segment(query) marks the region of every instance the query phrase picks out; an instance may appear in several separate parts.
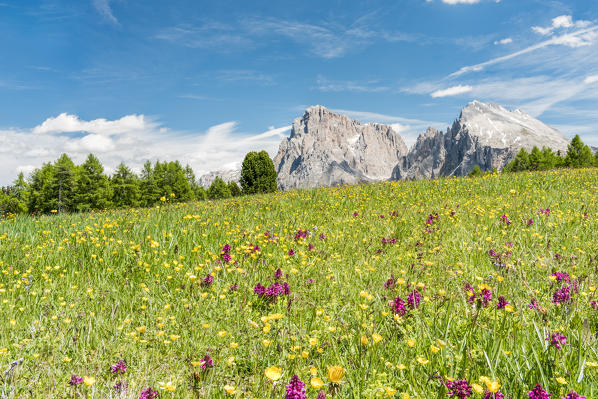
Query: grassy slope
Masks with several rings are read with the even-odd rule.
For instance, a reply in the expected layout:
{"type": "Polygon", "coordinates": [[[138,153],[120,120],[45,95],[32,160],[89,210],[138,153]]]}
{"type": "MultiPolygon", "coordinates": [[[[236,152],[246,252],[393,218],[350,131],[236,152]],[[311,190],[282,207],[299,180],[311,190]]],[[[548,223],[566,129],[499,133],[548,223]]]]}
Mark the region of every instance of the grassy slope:
{"type": "Polygon", "coordinates": [[[448,397],[438,377],[464,378],[477,383],[482,375],[501,382],[506,396],[523,397],[538,382],[558,398],[573,388],[593,399],[598,391],[596,336],[598,313],[588,303],[595,296],[598,262],[598,169],[395,183],[290,192],[223,201],[164,206],[156,208],[34,218],[22,217],[0,223],[0,367],[22,357],[25,361],[0,386],[10,397],[138,397],[142,388],[171,381],[175,391],[161,390],[161,397],[225,397],[224,385],[235,386],[237,397],[284,397],[284,386],[295,373],[307,384],[308,398],[318,393],[309,385],[312,365],[329,390],[326,366],[338,365],[347,369],[336,398],[372,396],[394,392],[424,398],[448,397]],[[287,275],[292,295],[271,305],[260,303],[252,289],[259,282],[269,286],[278,267],[287,275]],[[561,285],[548,277],[555,271],[567,272],[579,280],[580,291],[567,306],[552,304],[552,293],[561,285]],[[425,297],[420,307],[394,319],[389,303],[396,295],[405,298],[418,283],[425,297]],[[468,304],[463,285],[487,284],[493,291],[492,303],[482,310],[468,304]],[[127,394],[111,394],[116,379],[109,374],[110,365],[125,358],[129,369],[120,379],[130,385],[127,394]],[[567,337],[567,344],[559,351],[549,348],[545,336],[557,330],[567,337]],[[266,380],[263,370],[272,365],[282,368],[282,377],[274,389],[266,380]],[[67,385],[72,373],[96,378],[94,385],[72,388],[67,385]],[[512,252],[504,267],[494,266],[487,251],[512,252]],[[229,243],[237,265],[220,263],[220,248],[229,243]],[[501,294],[514,306],[513,313],[496,309],[496,300],[501,294]],[[209,353],[215,366],[206,372],[193,365],[209,353]],[[383,287],[390,275],[401,278],[393,291],[383,287]],[[542,312],[527,308],[533,295],[541,302],[542,312]],[[208,272],[215,277],[210,288],[198,284],[208,272]],[[311,230],[307,239],[294,240],[297,229],[311,230]],[[431,227],[424,222],[432,212],[440,216],[431,227]],[[281,320],[268,320],[262,316],[283,313],[281,320]],[[504,213],[514,222],[508,226],[499,221],[504,213]],[[382,245],[382,238],[395,238],[397,243],[382,245]],[[384,337],[380,343],[372,342],[373,332],[384,337]],[[190,386],[194,370],[198,379],[195,390],[190,386]],[[251,254],[248,244],[257,244],[261,250],[251,254]],[[550,216],[538,213],[550,207],[550,216]],[[276,234],[270,241],[264,232],[276,234]],[[236,282],[238,291],[228,290],[236,282]],[[562,376],[568,385],[557,382],[562,376]]]}

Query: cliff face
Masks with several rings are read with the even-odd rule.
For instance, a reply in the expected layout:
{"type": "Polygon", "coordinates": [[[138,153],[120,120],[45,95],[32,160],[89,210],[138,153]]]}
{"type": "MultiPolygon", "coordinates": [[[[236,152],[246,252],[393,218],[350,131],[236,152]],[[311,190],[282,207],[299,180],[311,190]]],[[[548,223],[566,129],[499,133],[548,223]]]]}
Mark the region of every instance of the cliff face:
{"type": "Polygon", "coordinates": [[[564,153],[569,142],[559,131],[539,121],[521,110],[510,111],[498,105],[473,101],[463,109],[459,118],[446,133],[430,129],[419,137],[415,146],[399,162],[394,169],[392,175],[392,180],[428,178],[443,176],[466,176],[477,164],[482,169],[502,168],[523,148],[530,150],[535,146],[541,148],[545,146],[564,153]]]}
{"type": "Polygon", "coordinates": [[[352,184],[389,179],[395,166],[408,151],[403,139],[389,125],[375,124],[362,124],[345,116],[336,114],[321,106],[315,106],[307,109],[303,116],[294,120],[290,137],[282,141],[274,162],[278,175],[278,187],[283,190],[298,188],[352,184]]]}

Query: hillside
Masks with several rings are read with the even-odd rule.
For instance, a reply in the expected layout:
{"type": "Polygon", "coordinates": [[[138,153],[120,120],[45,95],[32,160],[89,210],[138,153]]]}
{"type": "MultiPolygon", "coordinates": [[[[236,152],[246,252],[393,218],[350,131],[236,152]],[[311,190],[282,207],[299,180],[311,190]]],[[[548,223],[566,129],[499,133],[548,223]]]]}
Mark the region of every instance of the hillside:
{"type": "Polygon", "coordinates": [[[151,208],[38,217],[21,216],[0,222],[0,323],[0,367],[12,370],[0,387],[7,397],[91,397],[136,398],[155,389],[164,398],[284,397],[293,374],[304,383],[308,399],[325,390],[327,398],[445,398],[457,388],[451,379],[470,386],[473,398],[482,398],[484,391],[522,399],[539,383],[557,399],[573,389],[589,398],[598,395],[598,312],[596,303],[598,236],[598,169],[564,170],[559,171],[374,184],[294,191],[226,200],[163,205],[151,208]]]}

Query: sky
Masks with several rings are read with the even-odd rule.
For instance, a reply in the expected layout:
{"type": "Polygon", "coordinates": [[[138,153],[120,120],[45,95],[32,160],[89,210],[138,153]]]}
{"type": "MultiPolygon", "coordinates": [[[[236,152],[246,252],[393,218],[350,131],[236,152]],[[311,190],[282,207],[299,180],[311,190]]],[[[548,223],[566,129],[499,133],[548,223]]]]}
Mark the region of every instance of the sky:
{"type": "Polygon", "coordinates": [[[522,109],[570,137],[578,133],[586,143],[598,146],[598,0],[391,0],[319,1],[93,0],[0,0],[0,185],[9,184],[21,170],[26,174],[66,152],[79,164],[91,152],[100,158],[109,174],[121,160],[136,170],[147,160],[178,160],[193,167],[197,175],[238,166],[248,151],[265,149],[274,157],[282,139],[289,135],[292,122],[309,106],[319,104],[364,122],[391,123],[410,146],[428,125],[443,130],[458,118],[461,108],[474,99],[522,109]]]}

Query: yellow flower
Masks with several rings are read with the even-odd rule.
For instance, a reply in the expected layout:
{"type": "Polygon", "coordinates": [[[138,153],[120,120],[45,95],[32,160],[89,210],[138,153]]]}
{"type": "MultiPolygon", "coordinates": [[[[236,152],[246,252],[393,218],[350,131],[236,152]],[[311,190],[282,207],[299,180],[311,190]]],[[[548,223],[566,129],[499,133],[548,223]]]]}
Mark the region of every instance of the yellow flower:
{"type": "Polygon", "coordinates": [[[170,337],[169,338],[173,341],[174,341],[180,338],[180,337],[181,336],[172,334],[168,336],[170,337]]]}
{"type": "Polygon", "coordinates": [[[316,376],[317,375],[317,371],[316,367],[312,366],[310,369],[310,373],[312,376],[316,376]]]}
{"type": "Polygon", "coordinates": [[[407,393],[402,393],[402,399],[410,399],[410,395],[407,393]]]}
{"type": "Polygon", "coordinates": [[[500,388],[501,384],[497,381],[488,381],[486,382],[487,390],[492,393],[496,393],[500,388]]]}
{"type": "Polygon", "coordinates": [[[476,383],[474,383],[471,385],[473,389],[476,393],[481,394],[484,392],[484,388],[480,385],[476,383]]]}
{"type": "Polygon", "coordinates": [[[367,336],[362,336],[360,340],[362,345],[365,346],[367,346],[369,342],[367,336]]]}
{"type": "Polygon", "coordinates": [[[514,309],[512,305],[508,304],[509,305],[506,305],[504,309],[505,311],[510,313],[513,312],[514,309]]]}
{"type": "Polygon", "coordinates": [[[432,345],[431,344],[430,349],[433,353],[436,353],[440,351],[440,348],[436,347],[438,346],[432,345]]]}
{"type": "Polygon", "coordinates": [[[140,327],[136,327],[136,329],[139,333],[143,333],[142,334],[146,332],[146,326],[138,326],[140,327]]]}
{"type": "Polygon", "coordinates": [[[162,382],[158,382],[158,385],[160,389],[170,391],[168,392],[172,392],[175,391],[176,387],[171,381],[170,381],[166,383],[162,382]]]}
{"type": "Polygon", "coordinates": [[[418,357],[417,360],[421,365],[425,365],[429,363],[429,360],[426,359],[422,357],[418,357]]]}
{"type": "Polygon", "coordinates": [[[407,345],[412,348],[415,346],[415,341],[411,339],[410,339],[408,340],[407,341],[407,345]]]}
{"type": "Polygon", "coordinates": [[[318,377],[313,377],[310,381],[311,386],[315,389],[319,389],[324,386],[324,382],[318,377]]]}
{"type": "Polygon", "coordinates": [[[383,338],[380,334],[375,333],[372,335],[372,339],[375,343],[379,343],[383,338]]]}
{"type": "Polygon", "coordinates": [[[559,384],[566,385],[567,383],[566,379],[562,377],[557,377],[556,380],[559,384]]]}
{"type": "Polygon", "coordinates": [[[262,344],[266,347],[267,347],[273,342],[270,340],[264,339],[262,342],[262,344]]]}
{"type": "Polygon", "coordinates": [[[395,367],[397,367],[397,369],[401,370],[405,370],[406,368],[406,366],[402,363],[400,364],[399,364],[395,367]]]}
{"type": "Polygon", "coordinates": [[[226,385],[225,384],[224,389],[226,393],[226,394],[230,395],[234,395],[236,392],[236,388],[230,385],[226,385]]]}
{"type": "Polygon", "coordinates": [[[397,391],[397,390],[390,387],[386,387],[385,389],[387,396],[391,397],[394,396],[397,391]]]}
{"type": "Polygon", "coordinates": [[[343,378],[345,374],[345,369],[339,366],[327,366],[328,375],[328,379],[333,383],[340,383],[343,378]]]}
{"type": "Polygon", "coordinates": [[[265,369],[264,373],[267,378],[272,381],[276,381],[279,380],[282,374],[282,370],[276,366],[272,366],[265,369]]]}
{"type": "Polygon", "coordinates": [[[83,378],[83,382],[86,386],[90,386],[93,385],[96,381],[94,377],[90,376],[84,376],[83,378]]]}

